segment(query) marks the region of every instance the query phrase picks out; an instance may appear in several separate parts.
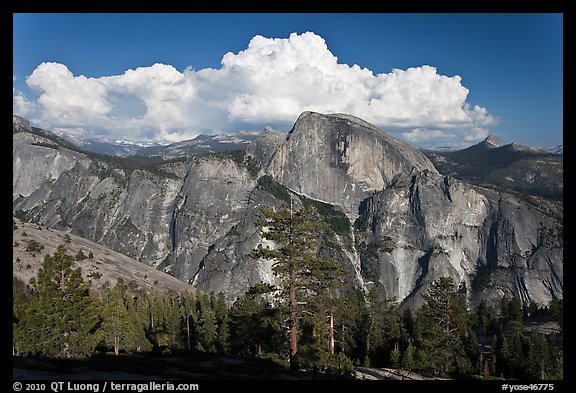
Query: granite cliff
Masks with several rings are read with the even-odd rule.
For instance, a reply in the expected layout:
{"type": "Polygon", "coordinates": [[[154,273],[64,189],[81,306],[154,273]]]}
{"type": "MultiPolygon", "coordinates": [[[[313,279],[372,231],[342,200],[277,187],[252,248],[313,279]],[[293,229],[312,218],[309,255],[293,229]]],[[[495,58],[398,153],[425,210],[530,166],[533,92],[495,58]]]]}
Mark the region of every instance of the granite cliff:
{"type": "Polygon", "coordinates": [[[305,111],[288,134],[268,129],[250,142],[245,150],[214,154],[199,154],[174,158],[116,158],[85,152],[43,130],[33,128],[21,118],[14,117],[13,144],[13,211],[16,216],[58,229],[70,228],[75,233],[170,274],[205,291],[224,292],[231,301],[257,282],[275,282],[268,263],[247,259],[246,254],[262,241],[254,224],[263,205],[279,206],[292,200],[294,208],[311,203],[318,206],[332,228],[322,253],[339,261],[348,272],[348,284],[364,291],[374,285],[383,296],[396,298],[408,306],[418,306],[429,284],[437,277],[449,274],[466,291],[471,305],[483,299],[495,301],[503,295],[517,295],[525,302],[547,303],[553,297],[563,297],[562,203],[492,190],[441,175],[423,154],[400,140],[353,116],[337,114],[326,115],[305,111]]]}

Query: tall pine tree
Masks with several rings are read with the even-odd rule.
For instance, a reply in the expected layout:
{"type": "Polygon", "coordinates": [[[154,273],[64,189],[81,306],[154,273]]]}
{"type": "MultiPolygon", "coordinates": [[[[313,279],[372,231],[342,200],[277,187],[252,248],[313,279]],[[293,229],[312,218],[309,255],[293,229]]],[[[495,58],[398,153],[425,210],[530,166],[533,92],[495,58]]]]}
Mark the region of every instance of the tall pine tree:
{"type": "Polygon", "coordinates": [[[260,245],[250,254],[252,258],[260,258],[274,261],[272,270],[280,279],[283,292],[289,308],[289,347],[290,367],[294,369],[298,367],[296,356],[298,349],[299,304],[306,295],[317,294],[320,289],[329,287],[340,267],[334,262],[318,256],[318,249],[322,240],[322,233],[327,227],[318,214],[313,206],[307,206],[296,212],[286,208],[281,208],[278,212],[271,208],[263,208],[262,212],[265,218],[256,224],[262,229],[260,233],[263,238],[273,241],[277,244],[278,249],[265,248],[260,245]]]}
{"type": "Polygon", "coordinates": [[[119,355],[121,350],[125,350],[131,352],[138,352],[150,350],[151,346],[150,342],[146,339],[145,334],[144,326],[136,310],[134,302],[129,296],[129,290],[120,279],[115,287],[103,293],[103,322],[100,329],[101,329],[106,345],[113,348],[115,355],[119,355]]]}
{"type": "Polygon", "coordinates": [[[26,353],[65,358],[82,358],[90,356],[93,352],[100,339],[97,329],[100,322],[99,307],[89,294],[89,284],[82,279],[80,268],[73,269],[74,257],[66,252],[65,246],[61,245],[52,256],[47,255],[36,277],[31,280],[32,294],[30,301],[22,305],[21,309],[18,313],[19,320],[14,332],[15,343],[21,353],[26,353]]]}
{"type": "Polygon", "coordinates": [[[437,375],[446,375],[454,373],[467,373],[471,367],[470,362],[466,355],[463,338],[470,334],[470,318],[467,312],[465,300],[462,294],[457,292],[452,277],[442,277],[432,283],[428,294],[423,297],[427,303],[418,310],[416,323],[418,334],[417,346],[419,350],[419,368],[437,375]]]}

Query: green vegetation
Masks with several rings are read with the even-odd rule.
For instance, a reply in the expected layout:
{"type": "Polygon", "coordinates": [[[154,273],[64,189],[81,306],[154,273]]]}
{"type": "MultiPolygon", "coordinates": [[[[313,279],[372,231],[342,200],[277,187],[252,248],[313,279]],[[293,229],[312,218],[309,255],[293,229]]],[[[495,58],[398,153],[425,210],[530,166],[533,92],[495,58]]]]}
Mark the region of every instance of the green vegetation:
{"type": "Polygon", "coordinates": [[[104,292],[101,296],[104,305],[103,309],[101,331],[103,340],[106,345],[113,348],[115,355],[119,355],[121,350],[138,352],[152,350],[152,345],[148,340],[145,335],[144,327],[140,320],[132,299],[126,298],[129,292],[120,279],[116,286],[110,290],[104,292]]]}
{"type": "MultiPolygon", "coordinates": [[[[350,222],[345,214],[338,210],[332,205],[305,197],[300,195],[299,199],[305,207],[314,207],[317,212],[328,225],[333,232],[340,235],[345,235],[349,233],[350,229],[350,222]]],[[[258,179],[258,187],[269,194],[288,204],[290,203],[290,191],[284,186],[277,182],[270,175],[264,175],[258,179]]]]}
{"type": "Polygon", "coordinates": [[[470,317],[466,309],[465,293],[457,292],[452,278],[442,277],[431,285],[429,292],[425,297],[426,304],[418,310],[415,328],[415,342],[417,349],[416,357],[418,361],[418,367],[427,373],[438,376],[459,375],[467,375],[473,373],[472,365],[477,363],[479,355],[479,347],[471,327],[470,317]]]}
{"type": "Polygon", "coordinates": [[[305,207],[314,207],[318,213],[328,225],[336,234],[345,235],[350,232],[350,222],[344,213],[336,209],[333,205],[301,196],[299,197],[305,207]]]}
{"type": "Polygon", "coordinates": [[[427,155],[441,173],[455,177],[459,179],[482,185],[491,185],[501,189],[513,191],[546,198],[552,200],[561,201],[563,197],[563,173],[562,156],[526,150],[513,150],[509,145],[494,149],[484,149],[477,146],[462,150],[443,153],[434,152],[427,155]]]}
{"type": "Polygon", "coordinates": [[[367,218],[363,215],[359,215],[354,222],[354,227],[356,231],[362,232],[366,231],[368,228],[368,222],[367,218]]]}
{"type": "Polygon", "coordinates": [[[126,179],[114,171],[114,168],[123,170],[130,173],[136,170],[143,170],[163,177],[177,179],[176,175],[161,168],[162,164],[171,161],[158,157],[133,156],[123,157],[114,156],[86,151],[60,137],[39,128],[32,127],[31,133],[47,139],[55,143],[54,145],[46,142],[38,142],[34,144],[38,145],[53,148],[63,147],[69,150],[81,153],[98,162],[93,162],[91,167],[92,171],[102,179],[111,176],[115,178],[115,180],[121,184],[125,184],[126,179]]]}
{"type": "MultiPolygon", "coordinates": [[[[449,378],[551,380],[563,378],[563,301],[555,298],[546,308],[532,303],[523,309],[518,298],[503,298],[497,308],[482,302],[473,310],[467,310],[463,291],[449,278],[443,277],[432,283],[421,307],[415,312],[409,310],[401,311],[396,299],[383,299],[373,289],[366,300],[360,292],[350,289],[337,291],[338,276],[328,263],[316,257],[312,246],[306,254],[298,247],[306,242],[292,243],[280,223],[291,224],[285,211],[267,217],[278,228],[270,232],[280,246],[275,257],[279,263],[277,272],[283,281],[279,288],[264,284],[255,285],[229,306],[221,294],[161,292],[154,290],[146,294],[135,285],[120,280],[114,287],[107,286],[100,293],[91,293],[79,270],[72,268],[75,259],[61,245],[53,255],[47,255],[37,276],[27,285],[17,278],[13,278],[13,349],[16,356],[37,355],[68,359],[99,358],[99,353],[110,352],[118,355],[188,353],[203,356],[227,355],[268,359],[287,368],[291,359],[303,370],[316,371],[342,378],[350,377],[354,365],[401,368],[425,375],[449,378]],[[297,323],[292,322],[290,272],[305,265],[312,274],[299,274],[296,289],[297,323]],[[525,328],[531,320],[557,321],[560,331],[547,334],[525,328]],[[290,333],[293,328],[296,333],[297,352],[291,357],[290,333]]],[[[309,210],[297,219],[308,225],[309,210]]],[[[308,240],[313,240],[319,229],[310,229],[308,240]]],[[[148,364],[150,358],[138,357],[134,362],[148,364]]],[[[272,256],[272,249],[254,252],[272,256]]]]}
{"type": "Polygon", "coordinates": [[[162,165],[169,162],[161,157],[130,156],[124,157],[113,156],[88,152],[82,152],[89,157],[95,160],[92,169],[101,179],[112,176],[121,184],[126,184],[127,178],[122,178],[120,174],[115,173],[114,169],[120,169],[125,171],[128,177],[133,172],[137,170],[145,171],[164,178],[178,179],[178,176],[171,172],[162,169],[162,165]]]}
{"type": "MultiPolygon", "coordinates": [[[[82,152],[77,146],[70,142],[64,139],[59,137],[52,133],[36,127],[31,127],[30,133],[43,137],[53,142],[57,145],[64,147],[70,150],[82,152]]],[[[54,148],[58,147],[45,142],[39,142],[35,144],[38,145],[54,148]]]]}
{"type": "Polygon", "coordinates": [[[32,253],[34,253],[42,251],[44,248],[45,247],[38,242],[39,241],[33,240],[28,240],[27,242],[26,251],[32,253]]]}
{"type": "MultiPolygon", "coordinates": [[[[14,216],[19,219],[20,222],[25,222],[27,221],[26,216],[26,211],[23,210],[19,208],[14,212],[14,216]]],[[[14,224],[13,227],[14,229],[14,224]]]]}
{"type": "Polygon", "coordinates": [[[82,249],[79,249],[79,250],[75,256],[75,260],[77,261],[81,261],[88,258],[87,257],[85,254],[84,254],[82,249]]]}
{"type": "Polygon", "coordinates": [[[96,279],[100,279],[102,276],[101,272],[90,270],[89,275],[88,273],[87,277],[96,279]]]}
{"type": "Polygon", "coordinates": [[[307,206],[296,212],[284,207],[277,212],[271,208],[262,208],[261,210],[265,218],[257,223],[261,230],[261,236],[278,244],[281,248],[275,249],[265,248],[260,245],[249,255],[252,259],[274,260],[272,270],[281,280],[280,297],[288,305],[290,369],[297,369],[302,366],[315,367],[321,364],[326,364],[333,353],[333,325],[330,334],[330,353],[326,353],[326,346],[322,346],[322,339],[314,333],[317,329],[322,329],[326,314],[332,315],[331,307],[326,307],[332,295],[332,289],[339,283],[338,279],[342,272],[337,262],[320,257],[318,251],[322,240],[323,230],[327,227],[313,206],[307,206]],[[300,304],[306,299],[312,306],[321,296],[327,296],[326,301],[315,306],[317,312],[312,314],[315,318],[303,319],[303,330],[311,330],[311,336],[304,334],[308,341],[297,338],[301,316],[300,304]],[[298,344],[304,342],[303,357],[299,355],[298,344]]]}
{"type": "Polygon", "coordinates": [[[258,179],[257,183],[258,187],[267,193],[289,204],[290,202],[290,191],[285,187],[279,183],[275,181],[272,177],[268,175],[264,175],[258,179]]]}
{"type": "Polygon", "coordinates": [[[163,168],[167,165],[189,159],[188,157],[167,159],[155,156],[149,157],[135,155],[135,156],[120,157],[94,153],[90,152],[82,152],[94,160],[91,163],[90,170],[102,180],[109,177],[122,186],[126,186],[132,173],[137,170],[144,171],[163,178],[173,179],[177,180],[179,177],[175,174],[163,168]]]}
{"type": "Polygon", "coordinates": [[[94,351],[99,339],[97,332],[99,308],[97,303],[89,296],[89,287],[83,280],[79,269],[72,269],[74,258],[66,252],[64,246],[60,246],[54,254],[46,258],[43,263],[37,277],[31,280],[32,293],[29,299],[18,298],[14,300],[14,318],[13,333],[14,347],[18,353],[29,353],[55,357],[70,358],[82,358],[90,356],[94,351]]]}
{"type": "Polygon", "coordinates": [[[204,156],[213,157],[224,159],[229,159],[235,162],[239,168],[245,168],[253,178],[256,178],[260,170],[260,164],[258,160],[248,154],[244,148],[239,150],[235,150],[223,152],[215,153],[211,153],[203,154],[204,156]]]}

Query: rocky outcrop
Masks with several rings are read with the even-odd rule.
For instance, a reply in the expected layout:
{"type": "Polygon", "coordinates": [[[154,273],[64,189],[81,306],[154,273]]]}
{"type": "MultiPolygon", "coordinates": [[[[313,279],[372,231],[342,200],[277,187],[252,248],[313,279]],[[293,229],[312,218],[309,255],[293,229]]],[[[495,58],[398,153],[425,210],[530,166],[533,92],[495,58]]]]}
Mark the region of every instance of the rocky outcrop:
{"type": "MultiPolygon", "coordinates": [[[[518,296],[527,304],[531,301],[546,305],[553,296],[562,297],[563,290],[562,225],[558,219],[510,195],[470,185],[455,179],[434,174],[419,173],[371,196],[363,203],[361,214],[357,222],[359,247],[362,253],[362,274],[387,297],[394,297],[412,305],[419,305],[423,294],[431,282],[442,276],[450,276],[467,291],[469,302],[473,304],[485,299],[492,303],[496,302],[503,296],[518,296]]],[[[541,204],[551,203],[541,200],[541,204]]]]}
{"type": "Polygon", "coordinates": [[[487,147],[488,148],[497,148],[505,145],[504,144],[503,141],[497,137],[493,135],[489,135],[481,144],[487,147]]]}
{"type": "Polygon", "coordinates": [[[198,271],[202,259],[217,240],[226,234],[243,219],[250,195],[256,184],[256,179],[248,172],[246,168],[240,167],[232,160],[209,157],[197,157],[190,166],[184,178],[172,209],[170,232],[171,253],[174,260],[174,267],[171,272],[176,276],[187,281],[193,279],[198,271]]]}
{"type": "Polygon", "coordinates": [[[15,215],[55,228],[64,228],[170,274],[205,291],[223,292],[231,301],[257,282],[277,283],[269,262],[252,260],[246,255],[259,244],[273,245],[260,237],[255,223],[263,206],[280,206],[291,199],[295,210],[306,201],[324,202],[324,213],[338,218],[320,253],[339,261],[348,273],[347,284],[364,292],[373,286],[385,297],[394,297],[407,306],[418,306],[430,283],[440,276],[450,276],[467,292],[469,303],[474,304],[484,298],[493,303],[503,295],[519,296],[525,303],[532,301],[545,305],[553,297],[563,297],[563,272],[562,205],[541,199],[517,196],[472,185],[438,173],[429,160],[417,150],[360,119],[347,115],[325,115],[305,111],[288,134],[269,129],[262,133],[242,152],[188,156],[164,161],[129,160],[89,154],[61,143],[47,134],[35,133],[20,120],[14,121],[13,174],[13,210],[15,215]]]}
{"type": "Polygon", "coordinates": [[[229,158],[216,155],[191,157],[183,161],[167,163],[159,168],[125,169],[116,161],[111,162],[60,147],[48,147],[39,142],[35,135],[20,133],[14,136],[13,163],[13,210],[15,215],[52,227],[62,229],[71,228],[73,233],[107,246],[130,257],[170,273],[186,282],[194,276],[202,259],[214,242],[229,231],[238,221],[256,181],[246,168],[229,158]]]}
{"type": "Polygon", "coordinates": [[[12,272],[14,276],[27,283],[37,275],[47,254],[51,255],[55,253],[59,245],[64,244],[67,253],[76,257],[80,251],[88,258],[74,261],[75,268],[80,268],[84,279],[91,282],[91,290],[99,291],[107,287],[113,287],[119,278],[132,288],[146,291],[157,290],[170,290],[178,292],[191,291],[191,287],[176,278],[96,243],[69,233],[51,228],[46,228],[36,224],[15,220],[12,238],[14,243],[12,272]],[[36,244],[41,251],[31,251],[30,244],[36,244]]]}
{"type": "Polygon", "coordinates": [[[358,118],[347,115],[323,115],[311,112],[304,112],[299,118],[286,140],[276,151],[266,171],[280,182],[297,193],[341,207],[350,218],[355,217],[359,203],[372,192],[383,189],[391,183],[395,176],[415,170],[437,172],[432,163],[421,153],[395,137],[383,133],[373,126],[358,118]]]}

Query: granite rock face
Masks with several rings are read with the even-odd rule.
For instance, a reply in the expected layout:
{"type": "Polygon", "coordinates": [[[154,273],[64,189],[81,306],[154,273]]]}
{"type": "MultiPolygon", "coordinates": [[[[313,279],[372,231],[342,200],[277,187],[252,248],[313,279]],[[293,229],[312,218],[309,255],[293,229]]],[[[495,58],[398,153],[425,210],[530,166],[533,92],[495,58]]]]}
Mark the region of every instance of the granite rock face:
{"type": "Polygon", "coordinates": [[[258,282],[277,283],[269,262],[251,260],[246,255],[259,244],[275,245],[260,237],[255,223],[263,206],[280,206],[286,202],[279,189],[291,194],[295,210],[309,199],[331,205],[328,210],[341,215],[347,224],[334,229],[321,252],[326,256],[338,260],[349,274],[347,283],[364,292],[374,285],[384,297],[394,297],[408,307],[417,307],[431,282],[441,276],[449,275],[465,290],[471,306],[483,299],[496,303],[502,295],[519,296],[526,305],[532,301],[543,304],[563,295],[563,238],[562,205],[539,198],[527,198],[476,186],[440,174],[426,157],[414,148],[358,118],[347,115],[325,115],[306,111],[301,115],[289,134],[267,129],[238,154],[196,155],[137,165],[130,162],[87,153],[64,144],[47,133],[34,132],[21,118],[14,118],[13,151],[13,214],[51,227],[65,229],[171,274],[183,281],[207,291],[223,292],[231,301],[258,282]]]}
{"type": "Polygon", "coordinates": [[[117,159],[112,161],[56,145],[52,140],[21,130],[13,136],[13,214],[58,229],[71,229],[73,233],[104,245],[123,254],[169,273],[186,282],[193,277],[210,246],[240,220],[256,180],[245,167],[226,157],[216,155],[206,156],[195,156],[161,165],[154,170],[122,167],[117,159]]]}
{"type": "Polygon", "coordinates": [[[383,133],[373,126],[358,118],[347,115],[323,115],[311,112],[304,112],[299,118],[286,140],[276,151],[266,171],[278,181],[297,193],[341,207],[350,218],[354,217],[357,213],[359,203],[372,192],[386,188],[396,176],[415,170],[437,172],[432,163],[421,153],[404,142],[388,134],[383,133]]]}
{"type": "Polygon", "coordinates": [[[542,211],[549,202],[540,199],[538,207],[509,195],[470,185],[452,178],[423,172],[403,179],[363,201],[358,222],[357,244],[360,244],[363,276],[378,287],[387,298],[392,296],[417,306],[430,283],[441,276],[450,276],[462,287],[466,288],[469,302],[474,305],[484,298],[490,303],[496,302],[503,296],[517,296],[527,305],[531,300],[541,304],[547,304],[553,296],[562,297],[563,289],[562,222],[555,216],[542,211]]]}

